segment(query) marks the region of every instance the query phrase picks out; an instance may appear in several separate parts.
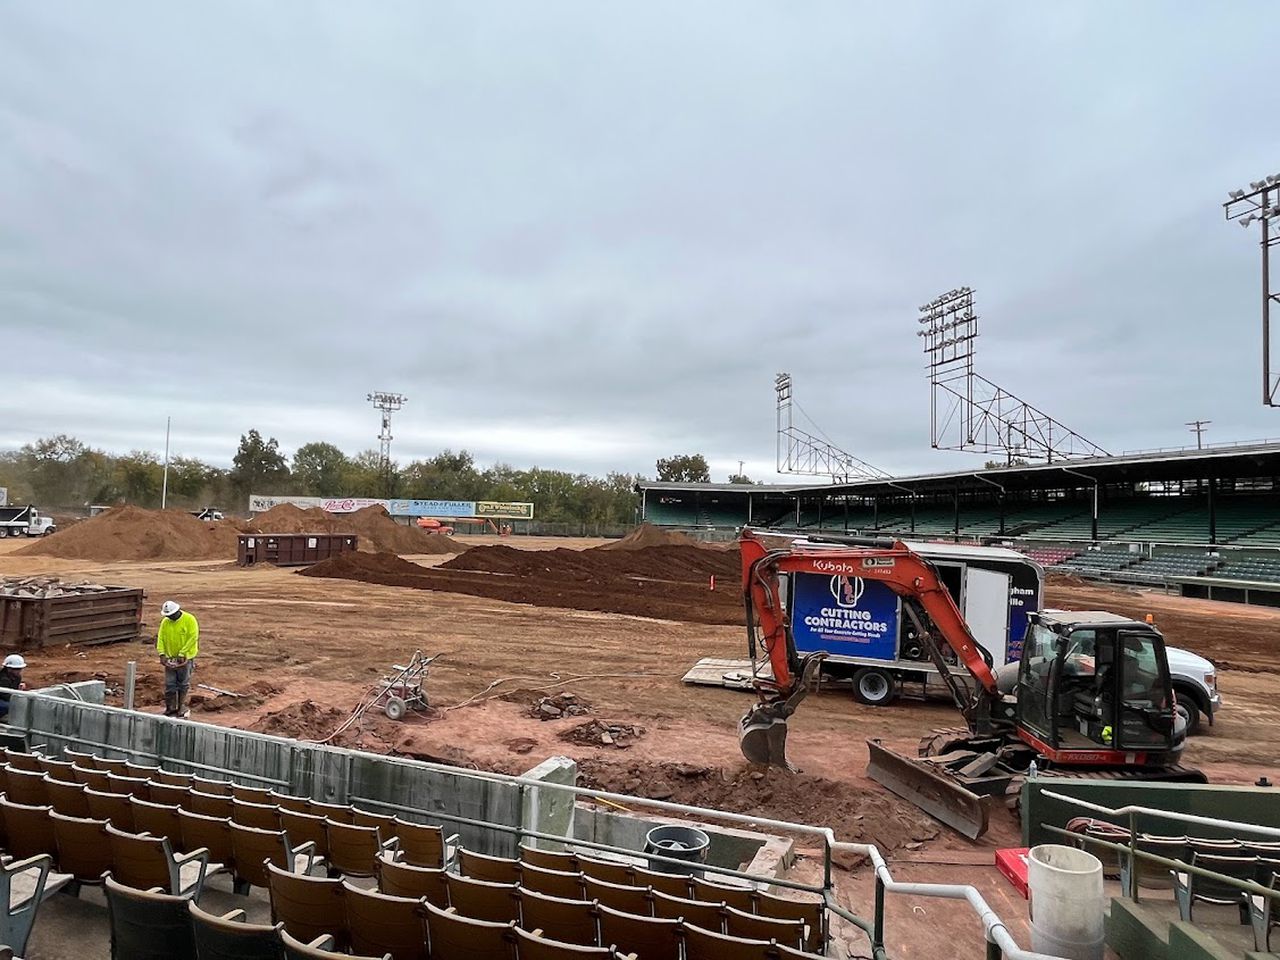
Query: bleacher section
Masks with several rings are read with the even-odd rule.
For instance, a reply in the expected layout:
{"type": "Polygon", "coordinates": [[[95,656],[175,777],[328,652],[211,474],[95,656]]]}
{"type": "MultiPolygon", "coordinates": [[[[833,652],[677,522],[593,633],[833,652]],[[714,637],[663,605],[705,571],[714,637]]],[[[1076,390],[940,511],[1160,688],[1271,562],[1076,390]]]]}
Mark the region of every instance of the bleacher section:
{"type": "Polygon", "coordinates": [[[1113,573],[1131,566],[1138,558],[1134,555],[1122,550],[1104,550],[1100,551],[1085,551],[1063,561],[1057,565],[1057,569],[1084,574],[1096,574],[1113,573]]]}
{"type": "Polygon", "coordinates": [[[1253,557],[1232,557],[1228,555],[1214,572],[1214,576],[1227,579],[1257,582],[1280,582],[1280,557],[1257,556],[1253,557]]]}

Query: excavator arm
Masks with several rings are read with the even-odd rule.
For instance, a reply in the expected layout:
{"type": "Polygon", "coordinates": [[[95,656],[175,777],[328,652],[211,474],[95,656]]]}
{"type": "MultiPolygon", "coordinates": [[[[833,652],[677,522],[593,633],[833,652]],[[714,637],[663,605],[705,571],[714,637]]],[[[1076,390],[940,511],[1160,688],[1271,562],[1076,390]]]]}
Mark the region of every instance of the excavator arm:
{"type": "Polygon", "coordinates": [[[825,654],[799,655],[795,648],[781,589],[781,574],[805,574],[857,578],[883,583],[903,598],[903,609],[925,645],[972,730],[987,727],[991,701],[999,698],[996,679],[984,650],[978,644],[932,564],[899,541],[882,541],[874,545],[837,547],[793,545],[774,551],[748,530],[740,540],[749,647],[760,702],[740,720],[739,739],[744,756],[751,762],[788,766],[785,755],[786,722],[805,696],[825,654]],[[970,695],[953,675],[942,657],[942,646],[949,647],[977,684],[977,695],[970,695]],[[764,676],[756,663],[761,646],[772,675],[764,676]]]}

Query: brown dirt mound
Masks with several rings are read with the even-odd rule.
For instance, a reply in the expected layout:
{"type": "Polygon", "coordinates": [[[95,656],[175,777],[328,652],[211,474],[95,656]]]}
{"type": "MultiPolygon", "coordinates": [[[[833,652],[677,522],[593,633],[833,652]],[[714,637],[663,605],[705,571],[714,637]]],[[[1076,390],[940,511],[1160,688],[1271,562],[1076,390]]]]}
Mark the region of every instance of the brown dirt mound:
{"type": "Polygon", "coordinates": [[[227,522],[210,523],[198,520],[186,512],[174,510],[156,511],[127,505],[115,508],[17,550],[16,554],[100,561],[194,559],[221,559],[235,556],[238,532],[234,525],[227,522]]]}
{"type": "Polygon", "coordinates": [[[706,549],[702,542],[680,531],[667,531],[648,523],[644,523],[623,537],[595,549],[604,550],[631,550],[659,546],[693,546],[706,549]]]}
{"type": "Polygon", "coordinates": [[[737,585],[739,563],[736,551],[709,551],[687,546],[641,548],[630,551],[571,550],[525,551],[498,545],[473,548],[440,566],[431,569],[380,555],[343,555],[305,569],[303,574],[458,593],[532,605],[607,612],[710,624],[741,624],[743,608],[737,585]],[[710,590],[710,576],[716,575],[716,591],[710,590]]]}
{"type": "Polygon", "coordinates": [[[605,758],[589,757],[578,760],[581,786],[618,792],[788,821],[832,827],[838,839],[873,843],[886,851],[933,838],[941,832],[938,823],[914,806],[881,790],[860,791],[848,784],[820,777],[778,770],[728,769],[679,763],[643,764],[605,758]]]}
{"type": "Polygon", "coordinates": [[[415,526],[395,522],[380,505],[373,505],[348,514],[328,513],[317,507],[304,509],[290,504],[281,504],[257,516],[246,528],[252,532],[266,534],[310,533],[317,532],[357,535],[360,539],[359,550],[367,552],[383,552],[397,554],[450,554],[462,552],[468,547],[447,536],[428,533],[415,526]]]}

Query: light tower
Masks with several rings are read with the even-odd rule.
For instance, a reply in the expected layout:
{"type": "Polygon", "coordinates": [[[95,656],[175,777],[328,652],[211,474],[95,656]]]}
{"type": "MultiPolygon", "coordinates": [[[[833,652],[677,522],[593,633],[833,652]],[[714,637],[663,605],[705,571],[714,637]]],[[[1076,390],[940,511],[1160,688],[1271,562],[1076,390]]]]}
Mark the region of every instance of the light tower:
{"type": "Polygon", "coordinates": [[[383,476],[384,495],[390,496],[392,492],[391,463],[390,450],[393,437],[391,431],[391,414],[400,409],[407,400],[402,394],[377,391],[367,394],[367,400],[381,411],[380,452],[379,468],[383,476]]]}
{"type": "Polygon", "coordinates": [[[1280,173],[1250,183],[1248,189],[1230,190],[1224,209],[1226,219],[1238,221],[1246,230],[1254,221],[1260,223],[1262,334],[1262,404],[1271,407],[1280,406],[1277,396],[1280,391],[1280,377],[1273,375],[1271,359],[1272,352],[1270,323],[1272,301],[1278,299],[1280,295],[1272,292],[1270,282],[1270,247],[1280,241],[1280,232],[1272,232],[1272,220],[1280,221],[1280,173]]]}

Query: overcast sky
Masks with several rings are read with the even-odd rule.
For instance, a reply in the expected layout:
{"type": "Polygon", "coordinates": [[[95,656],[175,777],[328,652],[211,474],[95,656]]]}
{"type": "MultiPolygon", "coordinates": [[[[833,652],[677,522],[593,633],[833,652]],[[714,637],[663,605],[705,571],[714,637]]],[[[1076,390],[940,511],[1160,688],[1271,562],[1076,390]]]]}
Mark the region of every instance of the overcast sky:
{"type": "Polygon", "coordinates": [[[1280,413],[1260,406],[1257,234],[1223,222],[1225,191],[1280,170],[1276,49],[1272,3],[1049,3],[459,2],[7,2],[0,20],[0,449],[60,431],[113,451],[162,447],[165,415],[174,417],[174,451],[228,464],[240,433],[255,426],[287,449],[322,438],[353,452],[376,445],[377,414],[364,399],[369,390],[402,391],[410,400],[395,422],[397,460],[465,446],[482,462],[652,474],[656,456],[703,451],[720,481],[742,461],[757,479],[774,475],[774,373],[791,372],[800,404],[836,443],[895,473],[980,465],[982,456],[929,449],[928,392],[916,322],[917,306],[952,286],[974,286],[982,322],[977,368],[1112,452],[1193,442],[1183,421],[1207,417],[1211,441],[1280,436],[1280,413]]]}

